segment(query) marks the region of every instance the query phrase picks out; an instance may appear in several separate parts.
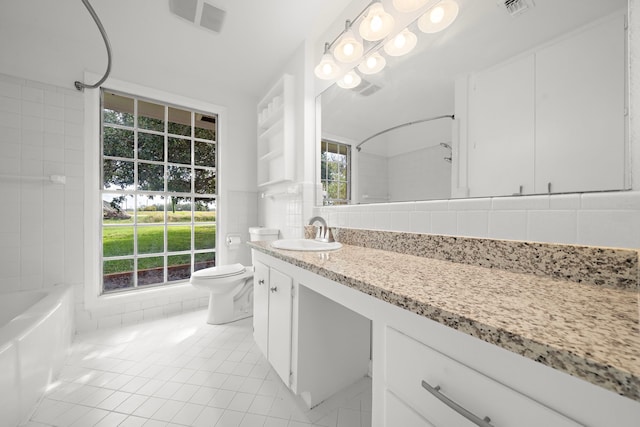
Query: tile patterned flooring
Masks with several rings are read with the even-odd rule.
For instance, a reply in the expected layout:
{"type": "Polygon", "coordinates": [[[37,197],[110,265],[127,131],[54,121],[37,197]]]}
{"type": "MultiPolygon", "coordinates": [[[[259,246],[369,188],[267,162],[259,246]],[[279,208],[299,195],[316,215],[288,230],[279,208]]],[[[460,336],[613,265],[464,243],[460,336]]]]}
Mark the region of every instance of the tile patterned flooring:
{"type": "Polygon", "coordinates": [[[142,426],[149,427],[187,426],[224,427],[307,427],[311,426],[334,427],[369,427],[371,423],[371,380],[366,378],[338,393],[312,410],[308,410],[284,385],[263,356],[253,340],[251,318],[225,325],[206,325],[206,311],[197,311],[164,319],[75,336],[70,355],[57,382],[51,386],[25,427],[65,426],[80,427],[142,426]]]}

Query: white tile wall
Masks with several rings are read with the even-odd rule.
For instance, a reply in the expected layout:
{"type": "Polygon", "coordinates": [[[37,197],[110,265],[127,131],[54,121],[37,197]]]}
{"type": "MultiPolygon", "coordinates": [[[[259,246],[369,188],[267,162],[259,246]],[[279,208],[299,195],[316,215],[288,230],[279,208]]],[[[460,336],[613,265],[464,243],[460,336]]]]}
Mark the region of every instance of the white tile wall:
{"type": "Polygon", "coordinates": [[[440,234],[503,239],[590,245],[640,249],[640,191],[616,192],[491,198],[368,205],[333,207],[316,207],[313,214],[324,216],[328,221],[330,226],[440,234]]]}
{"type": "MultiPolygon", "coordinates": [[[[76,327],[81,331],[128,324],[167,316],[204,307],[208,304],[208,298],[197,292],[177,298],[153,298],[132,304],[125,301],[108,309],[86,311],[84,303],[84,160],[84,97],[80,92],[0,74],[0,175],[43,176],[57,174],[66,176],[66,185],[15,179],[0,178],[0,198],[4,205],[0,215],[0,293],[48,287],[58,283],[68,283],[76,286],[76,327]]],[[[254,192],[232,203],[241,204],[242,212],[256,212],[257,206],[254,192]]],[[[238,216],[235,220],[239,229],[245,230],[249,220],[238,216]]]]}
{"type": "Polygon", "coordinates": [[[300,238],[304,236],[303,228],[312,215],[313,207],[315,203],[316,186],[313,184],[300,182],[300,183],[280,185],[268,188],[262,188],[258,194],[258,208],[259,212],[257,225],[266,226],[279,229],[281,238],[300,238]],[[265,197],[261,196],[265,193],[265,197]]]}
{"type": "MultiPolygon", "coordinates": [[[[83,204],[82,173],[77,173],[80,184],[63,186],[47,182],[35,182],[13,179],[0,179],[0,196],[6,203],[2,213],[0,232],[5,234],[0,250],[0,257],[6,265],[0,266],[0,292],[47,287],[60,282],[74,283],[81,279],[83,265],[82,248],[83,242],[82,223],[74,213],[74,209],[83,204]],[[65,261],[72,258],[74,262],[65,267],[65,261]]],[[[43,177],[53,174],[65,174],[65,165],[82,165],[82,145],[73,140],[67,146],[67,138],[83,136],[77,125],[83,121],[83,108],[82,95],[74,91],[7,76],[0,75],[0,174],[43,177]]]]}

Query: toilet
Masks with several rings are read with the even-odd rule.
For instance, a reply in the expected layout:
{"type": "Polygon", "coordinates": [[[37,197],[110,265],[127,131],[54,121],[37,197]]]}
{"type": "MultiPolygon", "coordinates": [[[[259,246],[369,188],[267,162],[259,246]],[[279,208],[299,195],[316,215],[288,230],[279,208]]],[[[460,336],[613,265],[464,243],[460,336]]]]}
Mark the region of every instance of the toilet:
{"type": "MultiPolygon", "coordinates": [[[[191,275],[190,282],[195,288],[207,290],[209,294],[209,301],[207,323],[212,324],[223,324],[253,316],[253,266],[245,266],[238,263],[228,265],[224,265],[198,270],[191,275]]],[[[270,241],[278,239],[279,230],[261,227],[250,227],[249,231],[251,241],[270,241]]]]}

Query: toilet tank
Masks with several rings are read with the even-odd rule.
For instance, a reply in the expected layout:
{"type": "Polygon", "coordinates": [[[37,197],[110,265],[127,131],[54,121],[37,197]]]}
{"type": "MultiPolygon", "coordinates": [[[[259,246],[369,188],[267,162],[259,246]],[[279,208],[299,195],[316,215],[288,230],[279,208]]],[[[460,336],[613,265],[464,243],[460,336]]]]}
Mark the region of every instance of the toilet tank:
{"type": "Polygon", "coordinates": [[[277,229],[262,227],[249,227],[250,239],[252,241],[270,241],[277,240],[279,236],[279,230],[277,229]]]}

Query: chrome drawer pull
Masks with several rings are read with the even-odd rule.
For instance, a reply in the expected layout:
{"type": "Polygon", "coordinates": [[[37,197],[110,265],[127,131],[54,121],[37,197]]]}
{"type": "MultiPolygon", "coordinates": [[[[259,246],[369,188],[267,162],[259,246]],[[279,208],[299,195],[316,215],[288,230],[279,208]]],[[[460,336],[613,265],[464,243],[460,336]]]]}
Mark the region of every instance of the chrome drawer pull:
{"type": "Polygon", "coordinates": [[[493,427],[488,416],[483,419],[480,418],[463,407],[446,396],[440,392],[440,386],[433,387],[426,382],[427,381],[422,380],[422,387],[439,400],[452,409],[464,417],[478,426],[483,427],[493,427]]]}
{"type": "Polygon", "coordinates": [[[270,290],[272,293],[275,292],[277,292],[277,286],[273,287],[271,287],[270,290]]]}
{"type": "Polygon", "coordinates": [[[259,281],[258,279],[258,284],[261,285],[262,285],[266,282],[265,281],[264,279],[260,279],[259,281]]]}

